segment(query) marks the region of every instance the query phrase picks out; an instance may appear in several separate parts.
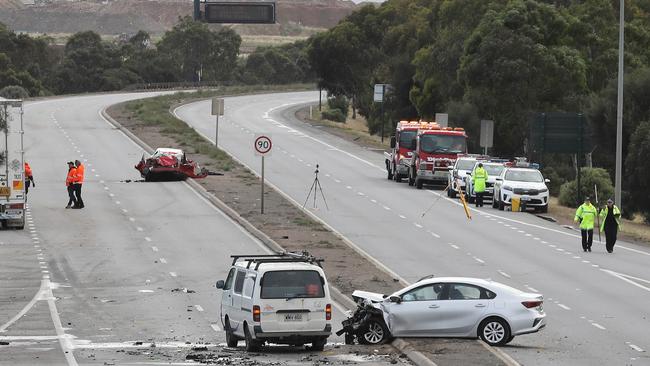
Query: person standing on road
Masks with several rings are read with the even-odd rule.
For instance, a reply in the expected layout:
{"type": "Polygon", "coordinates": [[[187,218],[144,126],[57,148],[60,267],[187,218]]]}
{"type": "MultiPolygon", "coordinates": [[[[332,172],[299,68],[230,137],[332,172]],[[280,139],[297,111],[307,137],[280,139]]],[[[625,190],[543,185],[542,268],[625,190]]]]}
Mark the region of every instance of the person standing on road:
{"type": "Polygon", "coordinates": [[[85,168],[83,164],[79,160],[75,160],[74,164],[76,169],[76,179],[73,185],[74,187],[74,191],[76,198],[76,204],[72,207],[76,209],[81,209],[85,207],[84,203],[81,196],[82,185],[84,181],[85,168]]]}
{"type": "Polygon", "coordinates": [[[35,186],[35,181],[34,183],[33,173],[31,168],[27,162],[24,162],[25,180],[25,193],[27,196],[30,186],[31,185],[35,186]]]}
{"type": "Polygon", "coordinates": [[[77,205],[76,199],[74,193],[74,183],[77,178],[77,171],[74,164],[71,160],[68,164],[68,172],[66,180],[66,184],[69,200],[67,206],[64,208],[68,209],[72,207],[77,205]]]}
{"type": "Polygon", "coordinates": [[[580,223],[581,234],[582,238],[582,247],[584,252],[591,252],[591,248],[593,240],[593,235],[594,223],[597,212],[596,208],[592,205],[589,197],[585,197],[584,203],[576,210],[574,221],[580,223]]]}
{"type": "Polygon", "coordinates": [[[605,233],[606,241],[606,249],[608,253],[612,253],[615,243],[616,243],[618,230],[620,229],[620,220],[621,214],[619,209],[614,203],[610,197],[607,202],[607,206],[600,211],[600,216],[601,222],[600,231],[605,233]]]}
{"type": "Polygon", "coordinates": [[[486,189],[486,183],[488,178],[488,174],[484,168],[482,163],[478,163],[477,167],[472,174],[471,178],[472,180],[473,190],[476,196],[475,203],[476,207],[483,207],[483,195],[486,189]]]}

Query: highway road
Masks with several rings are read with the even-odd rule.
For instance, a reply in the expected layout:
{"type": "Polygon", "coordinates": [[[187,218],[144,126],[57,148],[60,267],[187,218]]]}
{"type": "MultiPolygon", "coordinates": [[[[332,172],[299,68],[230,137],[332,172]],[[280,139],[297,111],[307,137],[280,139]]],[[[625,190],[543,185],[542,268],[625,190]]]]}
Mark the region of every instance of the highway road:
{"type": "MultiPolygon", "coordinates": [[[[650,359],[650,247],[619,242],[614,254],[606,254],[603,244],[595,243],[593,253],[582,253],[578,233],[528,214],[498,211],[488,207],[472,210],[473,219],[467,220],[458,202],[441,196],[437,189],[419,190],[387,180],[382,155],[378,152],[365,149],[302,123],[295,118],[295,111],[300,107],[318,100],[317,92],[304,92],[227,98],[225,118],[220,119],[219,146],[259,173],[261,159],[253,154],[252,140],[255,133],[269,133],[273,141],[273,153],[266,161],[266,179],[299,204],[303,204],[313,180],[316,163],[320,165],[320,179],[330,210],[320,200],[315,210],[308,204],[312,213],[406,280],[413,281],[428,273],[443,276],[469,276],[493,279],[524,290],[544,293],[548,327],[540,333],[518,337],[503,350],[524,365],[649,365],[650,359]],[[433,204],[433,208],[423,218],[422,213],[433,204]]],[[[176,114],[207,137],[214,139],[214,117],[210,115],[210,102],[197,102],[175,109],[176,114]]]]}
{"type": "MultiPolygon", "coordinates": [[[[219,318],[220,293],[213,287],[216,280],[225,278],[230,265],[229,255],[239,253],[264,253],[263,246],[183,182],[151,183],[124,183],[125,179],[138,180],[140,175],[133,167],[143,153],[141,149],[101,117],[99,112],[107,106],[126,100],[147,97],[154,94],[109,94],[103,95],[59,98],[27,103],[25,114],[25,155],[33,170],[37,186],[30,190],[26,230],[0,232],[0,365],[157,364],[184,358],[191,348],[208,342],[211,350],[225,341],[219,318]],[[81,159],[87,167],[83,194],[86,208],[80,210],[64,209],[68,199],[64,183],[67,172],[66,161],[81,159]]],[[[262,365],[267,362],[300,363],[304,352],[272,353],[255,359],[262,365]]],[[[335,322],[342,321],[342,313],[335,310],[335,322]]],[[[331,342],[342,340],[333,336],[331,342]]]]}

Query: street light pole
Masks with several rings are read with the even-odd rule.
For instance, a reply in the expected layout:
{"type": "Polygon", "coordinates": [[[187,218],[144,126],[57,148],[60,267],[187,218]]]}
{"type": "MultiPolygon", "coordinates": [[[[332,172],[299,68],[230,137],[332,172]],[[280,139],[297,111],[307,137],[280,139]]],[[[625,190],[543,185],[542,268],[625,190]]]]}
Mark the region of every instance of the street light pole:
{"type": "Polygon", "coordinates": [[[622,186],[622,135],[623,113],[623,91],[624,69],[624,0],[620,0],[619,19],[619,38],[618,61],[618,89],[617,112],[616,143],[615,192],[615,201],[620,208],[622,208],[621,192],[622,186]]]}

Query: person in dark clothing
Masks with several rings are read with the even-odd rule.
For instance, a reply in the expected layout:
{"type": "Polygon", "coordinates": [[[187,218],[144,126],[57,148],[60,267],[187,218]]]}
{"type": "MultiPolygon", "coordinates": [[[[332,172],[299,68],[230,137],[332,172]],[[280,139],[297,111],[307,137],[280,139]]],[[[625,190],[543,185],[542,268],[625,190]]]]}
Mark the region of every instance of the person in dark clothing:
{"type": "Polygon", "coordinates": [[[78,205],[74,193],[74,183],[76,179],[76,168],[73,162],[69,161],[68,164],[68,172],[66,180],[66,185],[69,198],[68,205],[64,208],[68,209],[72,207],[78,205]]]}
{"type": "Polygon", "coordinates": [[[606,249],[608,253],[612,253],[615,243],[616,243],[618,230],[620,229],[620,218],[621,214],[619,208],[615,206],[613,200],[609,199],[605,208],[601,210],[599,215],[601,220],[601,224],[600,231],[605,233],[606,241],[606,249]]]}
{"type": "Polygon", "coordinates": [[[74,163],[76,171],[76,179],[73,185],[73,190],[76,197],[76,204],[71,208],[78,209],[82,209],[85,207],[84,202],[81,196],[82,185],[84,181],[85,169],[84,165],[77,159],[74,163]]]}

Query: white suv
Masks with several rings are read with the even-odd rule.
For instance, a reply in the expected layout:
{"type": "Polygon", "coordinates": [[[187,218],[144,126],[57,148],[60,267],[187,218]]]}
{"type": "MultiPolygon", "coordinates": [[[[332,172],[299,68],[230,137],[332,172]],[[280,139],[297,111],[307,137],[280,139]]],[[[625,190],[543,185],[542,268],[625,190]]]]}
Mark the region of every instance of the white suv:
{"type": "Polygon", "coordinates": [[[236,347],[239,340],[245,340],[246,351],[256,352],[265,342],[296,345],[312,344],[312,350],[322,351],[331,333],[332,305],[327,281],[324,272],[320,266],[321,260],[306,254],[283,253],[276,255],[255,255],[233,256],[233,263],[226,280],[217,282],[216,287],[223,290],[221,305],[221,319],[226,335],[226,342],[229,347],[236,347]]]}
{"type": "Polygon", "coordinates": [[[456,161],[449,175],[447,195],[452,198],[455,198],[459,193],[461,189],[465,192],[466,182],[468,178],[468,173],[471,174],[475,165],[478,160],[485,160],[477,156],[467,155],[469,156],[459,156],[456,161]]]}
{"type": "Polygon", "coordinates": [[[493,201],[492,206],[504,211],[504,207],[511,204],[512,196],[520,196],[522,207],[533,208],[542,212],[547,212],[548,208],[549,194],[548,188],[545,183],[549,183],[550,180],[544,179],[540,171],[536,169],[512,167],[507,167],[496,180],[494,187],[493,201]]]}

